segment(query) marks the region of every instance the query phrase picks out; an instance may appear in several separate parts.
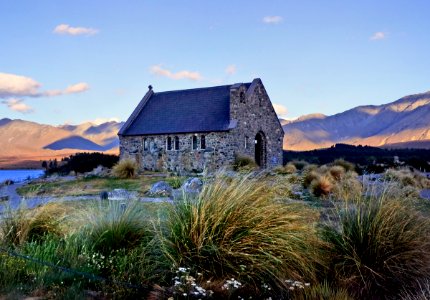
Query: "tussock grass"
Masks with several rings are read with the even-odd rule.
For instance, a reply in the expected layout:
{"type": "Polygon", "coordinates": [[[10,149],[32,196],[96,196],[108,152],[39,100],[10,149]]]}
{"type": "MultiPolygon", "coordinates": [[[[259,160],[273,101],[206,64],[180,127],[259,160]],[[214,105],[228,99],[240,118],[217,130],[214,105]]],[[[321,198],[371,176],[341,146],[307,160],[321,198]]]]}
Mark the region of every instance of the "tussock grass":
{"type": "Polygon", "coordinates": [[[164,255],[175,267],[187,266],[219,279],[231,276],[250,282],[270,282],[278,286],[284,286],[284,279],[290,278],[311,280],[315,278],[314,267],[320,260],[315,246],[318,242],[314,226],[318,214],[302,205],[292,204],[282,204],[273,200],[273,192],[261,178],[251,178],[247,176],[227,180],[220,175],[211,183],[206,185],[198,198],[188,199],[171,206],[164,223],[160,224],[158,235],[164,255]]]}
{"type": "Polygon", "coordinates": [[[137,162],[131,159],[122,159],[115,165],[113,167],[112,171],[114,176],[116,177],[125,179],[126,178],[133,178],[136,176],[138,168],[137,162]]]}
{"type": "Polygon", "coordinates": [[[295,165],[291,163],[289,163],[284,166],[279,166],[273,169],[273,170],[276,174],[285,175],[293,174],[297,172],[297,169],[295,165]]]}
{"type": "Polygon", "coordinates": [[[89,247],[98,252],[107,255],[116,250],[123,249],[131,249],[137,246],[145,238],[151,238],[150,225],[146,219],[142,206],[133,201],[125,203],[118,201],[99,202],[91,206],[87,206],[85,210],[79,210],[79,213],[74,215],[75,223],[74,233],[81,237],[89,247]]]}
{"type": "Polygon", "coordinates": [[[336,159],[329,165],[334,166],[339,166],[343,168],[348,172],[348,171],[355,172],[356,166],[354,164],[343,159],[336,159]]]}
{"type": "Polygon", "coordinates": [[[248,156],[242,155],[236,155],[233,164],[233,170],[236,171],[250,171],[254,170],[258,167],[254,159],[248,156]]]}
{"type": "Polygon", "coordinates": [[[331,264],[331,271],[339,285],[349,289],[353,294],[361,299],[367,299],[371,297],[390,297],[398,295],[402,288],[413,289],[420,278],[427,278],[430,274],[430,221],[401,199],[390,198],[383,194],[360,199],[354,203],[346,201],[344,208],[338,211],[339,224],[324,227],[323,238],[331,244],[331,249],[326,255],[331,264]]]}
{"type": "Polygon", "coordinates": [[[0,221],[0,239],[3,244],[8,245],[20,245],[26,242],[43,239],[47,235],[63,236],[65,232],[64,222],[68,212],[66,206],[60,203],[50,203],[43,206],[30,210],[23,208],[14,211],[10,210],[6,212],[6,213],[0,221]]]}
{"type": "Polygon", "coordinates": [[[399,182],[403,187],[414,187],[419,189],[430,188],[430,180],[426,178],[426,177],[415,171],[411,171],[411,170],[407,168],[397,169],[389,169],[384,173],[383,178],[384,180],[391,181],[399,182]]]}
{"type": "Polygon", "coordinates": [[[355,299],[351,297],[346,289],[335,287],[330,286],[327,282],[323,282],[315,285],[310,285],[309,287],[305,287],[303,290],[299,290],[292,293],[292,299],[297,300],[351,300],[355,299]]]}
{"type": "Polygon", "coordinates": [[[327,176],[319,176],[313,180],[312,181],[310,185],[310,190],[314,196],[319,197],[323,197],[329,195],[333,188],[333,184],[329,177],[327,176]]]}

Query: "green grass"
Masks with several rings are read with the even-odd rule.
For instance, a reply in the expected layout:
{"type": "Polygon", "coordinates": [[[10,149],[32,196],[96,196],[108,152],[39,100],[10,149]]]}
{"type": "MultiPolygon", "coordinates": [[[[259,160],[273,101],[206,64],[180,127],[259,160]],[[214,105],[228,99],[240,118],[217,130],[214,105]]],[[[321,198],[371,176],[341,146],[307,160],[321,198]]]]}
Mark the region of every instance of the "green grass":
{"type": "Polygon", "coordinates": [[[57,197],[66,196],[98,195],[102,191],[108,191],[119,188],[131,191],[137,191],[142,194],[148,190],[152,184],[161,179],[155,177],[151,177],[143,175],[132,179],[106,178],[97,177],[83,178],[75,180],[67,181],[42,182],[36,181],[21,187],[17,189],[18,195],[30,197],[40,195],[59,196],[57,197]]]}

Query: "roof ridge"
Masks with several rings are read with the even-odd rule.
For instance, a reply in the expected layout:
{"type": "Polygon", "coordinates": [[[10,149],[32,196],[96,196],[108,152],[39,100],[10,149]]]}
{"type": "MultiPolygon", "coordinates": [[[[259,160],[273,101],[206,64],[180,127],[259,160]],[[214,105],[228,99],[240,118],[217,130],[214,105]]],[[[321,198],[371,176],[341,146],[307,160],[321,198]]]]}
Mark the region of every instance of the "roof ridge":
{"type": "MultiPolygon", "coordinates": [[[[210,89],[226,87],[230,87],[234,85],[235,84],[229,84],[227,85],[211,86],[207,87],[203,87],[187,89],[183,89],[173,90],[158,92],[154,92],[155,94],[170,93],[177,92],[192,91],[201,90],[210,89]]],[[[251,84],[251,82],[247,83],[240,83],[243,84],[251,84]]]]}

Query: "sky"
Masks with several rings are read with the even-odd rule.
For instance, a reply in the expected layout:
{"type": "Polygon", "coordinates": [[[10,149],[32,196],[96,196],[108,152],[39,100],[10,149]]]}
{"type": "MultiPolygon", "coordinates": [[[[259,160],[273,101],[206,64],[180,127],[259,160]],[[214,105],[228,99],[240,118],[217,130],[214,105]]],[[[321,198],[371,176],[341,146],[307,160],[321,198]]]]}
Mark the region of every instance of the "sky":
{"type": "Polygon", "coordinates": [[[0,0],[0,118],[23,119],[52,125],[80,123],[90,121],[98,123],[108,120],[126,120],[151,85],[156,92],[247,82],[260,77],[280,117],[289,119],[312,113],[335,114],[360,105],[389,103],[406,95],[430,91],[430,0],[376,0],[352,1],[348,0],[258,1],[153,1],[62,1],[0,0]]]}

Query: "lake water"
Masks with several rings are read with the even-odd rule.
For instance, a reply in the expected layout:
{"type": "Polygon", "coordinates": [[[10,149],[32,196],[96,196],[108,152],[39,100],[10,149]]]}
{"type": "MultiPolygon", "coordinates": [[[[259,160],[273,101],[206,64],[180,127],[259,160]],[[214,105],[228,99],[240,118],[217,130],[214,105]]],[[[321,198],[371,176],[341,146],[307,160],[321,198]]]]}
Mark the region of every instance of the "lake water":
{"type": "Polygon", "coordinates": [[[28,170],[23,169],[19,170],[0,170],[0,183],[5,181],[9,179],[15,181],[13,182],[18,182],[23,181],[29,178],[34,179],[34,178],[38,178],[44,175],[44,170],[28,170]]]}

